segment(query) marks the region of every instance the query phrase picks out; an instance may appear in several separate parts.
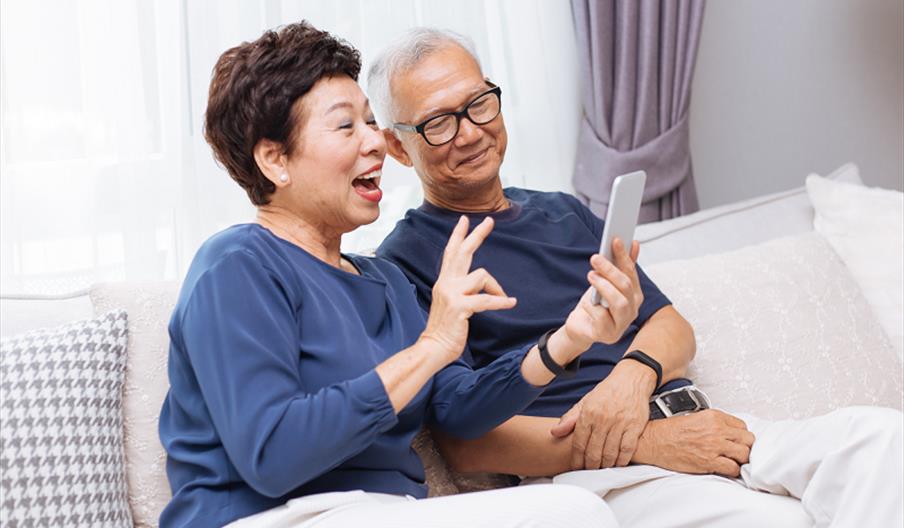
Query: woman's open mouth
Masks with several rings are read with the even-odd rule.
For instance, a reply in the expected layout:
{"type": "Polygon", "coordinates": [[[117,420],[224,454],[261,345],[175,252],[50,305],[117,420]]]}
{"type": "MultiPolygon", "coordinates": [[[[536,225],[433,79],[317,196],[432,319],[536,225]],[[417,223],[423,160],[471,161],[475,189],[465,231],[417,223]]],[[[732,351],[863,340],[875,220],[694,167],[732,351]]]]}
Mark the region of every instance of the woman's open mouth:
{"type": "Polygon", "coordinates": [[[383,193],[379,186],[382,170],[378,168],[367,173],[353,180],[352,185],[358,194],[367,200],[378,204],[382,197],[383,193]]]}

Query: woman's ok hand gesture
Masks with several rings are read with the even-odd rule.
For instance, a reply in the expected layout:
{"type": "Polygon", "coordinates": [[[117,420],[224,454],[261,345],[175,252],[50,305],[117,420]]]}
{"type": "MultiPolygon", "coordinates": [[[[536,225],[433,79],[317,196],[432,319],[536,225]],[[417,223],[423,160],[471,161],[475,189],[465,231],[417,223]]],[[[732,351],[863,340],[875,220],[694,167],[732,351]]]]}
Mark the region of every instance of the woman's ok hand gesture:
{"type": "Polygon", "coordinates": [[[468,235],[469,222],[467,216],[462,216],[453,231],[445,248],[440,272],[432,290],[432,303],[426,327],[421,336],[421,340],[431,340],[445,356],[445,365],[454,361],[462,354],[468,335],[468,321],[472,314],[490,310],[510,309],[516,305],[516,299],[507,296],[497,281],[483,267],[469,272],[474,254],[492,230],[494,224],[491,217],[486,218],[468,235]]]}

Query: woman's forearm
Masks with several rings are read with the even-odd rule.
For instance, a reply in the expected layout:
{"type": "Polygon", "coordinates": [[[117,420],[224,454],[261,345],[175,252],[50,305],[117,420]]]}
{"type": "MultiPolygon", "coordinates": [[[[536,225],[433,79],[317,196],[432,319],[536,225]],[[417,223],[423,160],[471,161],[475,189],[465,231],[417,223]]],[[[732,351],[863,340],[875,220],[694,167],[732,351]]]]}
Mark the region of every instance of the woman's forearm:
{"type": "Polygon", "coordinates": [[[429,339],[421,338],[411,346],[397,353],[376,367],[376,372],[382,381],[388,396],[396,413],[400,412],[438,371],[445,367],[447,362],[447,355],[442,353],[438,345],[429,339]]]}
{"type": "MultiPolygon", "coordinates": [[[[547,349],[554,362],[563,367],[570,363],[587,349],[590,345],[576,343],[568,337],[563,326],[550,335],[547,345],[547,349]]],[[[535,386],[544,386],[552,381],[555,376],[543,363],[540,357],[538,346],[534,345],[529,351],[522,362],[521,369],[522,375],[527,382],[535,386]]]]}

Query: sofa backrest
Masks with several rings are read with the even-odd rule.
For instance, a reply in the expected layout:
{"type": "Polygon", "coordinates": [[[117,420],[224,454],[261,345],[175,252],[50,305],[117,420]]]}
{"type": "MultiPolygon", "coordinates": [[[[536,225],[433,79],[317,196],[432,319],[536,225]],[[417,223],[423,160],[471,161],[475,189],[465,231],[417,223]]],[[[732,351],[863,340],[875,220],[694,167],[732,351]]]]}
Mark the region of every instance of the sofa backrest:
{"type": "Polygon", "coordinates": [[[12,336],[43,328],[52,328],[76,321],[93,318],[95,313],[87,290],[57,295],[37,294],[0,294],[0,337],[12,336]]]}
{"type": "Polygon", "coordinates": [[[158,421],[162,403],[168,390],[167,361],[169,342],[167,327],[178,294],[179,284],[175,282],[121,282],[99,284],[92,288],[90,296],[97,314],[113,309],[125,309],[129,318],[128,356],[123,392],[124,445],[129,498],[135,528],[156,527],[160,513],[172,496],[165,473],[166,454],[158,437],[158,421]]]}
{"type": "MultiPolygon", "coordinates": [[[[802,185],[793,189],[702,210],[692,214],[654,223],[639,225],[634,236],[641,244],[639,263],[645,267],[661,262],[692,258],[735,250],[785,236],[807,233],[813,230],[814,210],[807,195],[806,188],[802,185]]],[[[857,165],[849,162],[827,175],[827,179],[857,184],[862,184],[857,165]]]]}

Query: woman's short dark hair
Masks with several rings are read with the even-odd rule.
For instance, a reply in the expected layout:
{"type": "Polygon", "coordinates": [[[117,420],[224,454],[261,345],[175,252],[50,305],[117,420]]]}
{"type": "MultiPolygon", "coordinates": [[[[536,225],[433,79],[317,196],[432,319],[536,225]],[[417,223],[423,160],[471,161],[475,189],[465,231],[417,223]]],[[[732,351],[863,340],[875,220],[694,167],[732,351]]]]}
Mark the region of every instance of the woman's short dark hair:
{"type": "Polygon", "coordinates": [[[254,147],[262,138],[282,143],[287,155],[291,155],[296,133],[301,123],[300,107],[293,111],[295,101],[307,94],[320,78],[346,75],[357,81],[361,65],[359,52],[346,42],[314,27],[305,21],[266,32],[255,41],[243,43],[224,52],[215,65],[210,86],[204,134],[217,159],[246,192],[255,206],[270,203],[270,197],[276,186],[263,175],[254,158],[254,147]]]}

